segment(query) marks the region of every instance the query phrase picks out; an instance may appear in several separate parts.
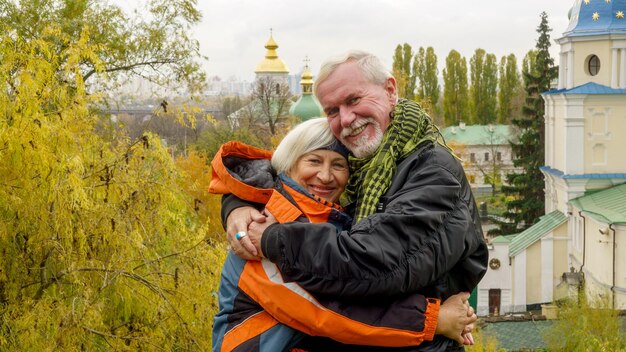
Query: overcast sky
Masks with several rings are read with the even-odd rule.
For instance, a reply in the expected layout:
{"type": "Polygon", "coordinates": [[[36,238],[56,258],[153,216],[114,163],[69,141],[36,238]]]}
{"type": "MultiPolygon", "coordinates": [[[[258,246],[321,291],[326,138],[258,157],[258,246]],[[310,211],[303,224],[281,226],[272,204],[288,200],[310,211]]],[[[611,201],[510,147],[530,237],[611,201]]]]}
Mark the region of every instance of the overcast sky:
{"type": "Polygon", "coordinates": [[[234,76],[239,79],[253,80],[255,65],[263,59],[266,51],[264,47],[272,27],[274,40],[279,44],[278,53],[288,66],[292,74],[302,70],[305,57],[309,57],[311,70],[316,74],[322,61],[329,56],[342,53],[349,49],[361,49],[377,54],[390,68],[394,50],[398,43],[409,43],[415,51],[421,46],[434,48],[441,69],[450,50],[455,49],[469,60],[476,48],[482,48],[500,58],[513,52],[520,63],[526,52],[534,47],[538,35],[536,29],[540,22],[540,13],[546,10],[552,31],[552,55],[555,59],[559,50],[553,40],[561,37],[568,24],[567,14],[574,0],[346,0],[199,0],[198,4],[204,19],[196,29],[196,37],[200,42],[201,52],[210,58],[205,65],[208,76],[218,75],[224,79],[234,76]]]}

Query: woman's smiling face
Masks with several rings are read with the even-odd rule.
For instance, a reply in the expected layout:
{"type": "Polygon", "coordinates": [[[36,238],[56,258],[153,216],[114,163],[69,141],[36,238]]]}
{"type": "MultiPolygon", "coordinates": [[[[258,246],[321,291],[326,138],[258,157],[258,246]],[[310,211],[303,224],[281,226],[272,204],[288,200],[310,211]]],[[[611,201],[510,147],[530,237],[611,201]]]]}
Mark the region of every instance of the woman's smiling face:
{"type": "Polygon", "coordinates": [[[337,202],[347,183],[349,173],[347,160],[340,154],[335,151],[320,149],[308,153],[300,157],[288,175],[308,192],[330,202],[337,202]]]}

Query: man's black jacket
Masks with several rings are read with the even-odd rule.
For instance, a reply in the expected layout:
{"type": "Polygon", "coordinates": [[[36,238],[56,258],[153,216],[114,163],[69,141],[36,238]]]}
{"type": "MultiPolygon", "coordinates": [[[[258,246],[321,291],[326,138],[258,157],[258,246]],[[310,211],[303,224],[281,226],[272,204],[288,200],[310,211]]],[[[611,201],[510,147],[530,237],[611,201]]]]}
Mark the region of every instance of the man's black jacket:
{"type": "MultiPolygon", "coordinates": [[[[306,289],[317,294],[364,299],[393,296],[409,292],[418,292],[428,297],[446,298],[461,291],[472,292],[486,271],[488,255],[475,202],[460,162],[445,148],[426,141],[411,155],[399,163],[390,188],[380,200],[378,212],[355,224],[350,230],[337,233],[333,225],[298,223],[275,224],[266,229],[262,238],[262,249],[265,256],[278,265],[285,280],[297,282],[306,289]]],[[[424,343],[417,348],[421,351],[445,350],[445,346],[452,347],[453,342],[438,335],[432,343],[424,343]]],[[[228,214],[236,202],[224,203],[223,213],[228,214]]]]}

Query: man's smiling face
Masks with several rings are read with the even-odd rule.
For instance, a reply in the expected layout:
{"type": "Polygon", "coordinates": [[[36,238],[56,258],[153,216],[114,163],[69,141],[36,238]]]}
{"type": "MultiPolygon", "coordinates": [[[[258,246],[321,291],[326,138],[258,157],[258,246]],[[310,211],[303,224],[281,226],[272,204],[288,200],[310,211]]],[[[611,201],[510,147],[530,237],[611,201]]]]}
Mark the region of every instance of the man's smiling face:
{"type": "Polygon", "coordinates": [[[340,66],[318,85],[316,90],[317,96],[328,118],[331,129],[335,136],[358,157],[366,157],[374,153],[382,141],[383,135],[390,122],[390,114],[396,101],[396,87],[394,78],[388,78],[384,85],[376,84],[368,81],[355,62],[346,62],[340,66]]]}

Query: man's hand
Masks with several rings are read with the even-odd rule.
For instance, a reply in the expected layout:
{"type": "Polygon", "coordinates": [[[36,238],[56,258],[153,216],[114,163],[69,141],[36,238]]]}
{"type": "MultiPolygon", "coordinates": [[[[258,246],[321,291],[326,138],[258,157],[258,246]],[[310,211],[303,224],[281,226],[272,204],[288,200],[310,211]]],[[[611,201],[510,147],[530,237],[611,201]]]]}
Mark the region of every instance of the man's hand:
{"type": "Polygon", "coordinates": [[[226,225],[227,232],[226,237],[234,253],[243,259],[250,260],[259,260],[258,252],[255,246],[247,235],[240,239],[236,239],[236,233],[241,232],[247,234],[249,225],[254,222],[261,223],[266,221],[266,217],[253,207],[247,207],[235,208],[228,216],[226,220],[226,225]]]}
{"type": "Polygon", "coordinates": [[[462,292],[450,297],[440,305],[436,333],[447,337],[456,341],[460,344],[473,344],[473,339],[471,335],[473,325],[477,318],[473,310],[468,301],[470,294],[466,292],[462,292]]]}
{"type": "Polygon", "coordinates": [[[266,216],[265,221],[261,223],[259,222],[253,222],[249,225],[248,230],[248,237],[251,242],[256,248],[261,257],[265,257],[261,249],[261,239],[264,231],[271,225],[277,222],[274,216],[268,211],[264,210],[263,214],[266,216]]]}
{"type": "MultiPolygon", "coordinates": [[[[474,328],[474,324],[473,322],[470,324],[466,325],[463,331],[462,336],[464,341],[463,342],[464,345],[474,345],[474,339],[472,335],[472,332],[474,328]]],[[[470,318],[475,315],[473,308],[468,304],[468,309],[467,313],[470,318]]]]}

